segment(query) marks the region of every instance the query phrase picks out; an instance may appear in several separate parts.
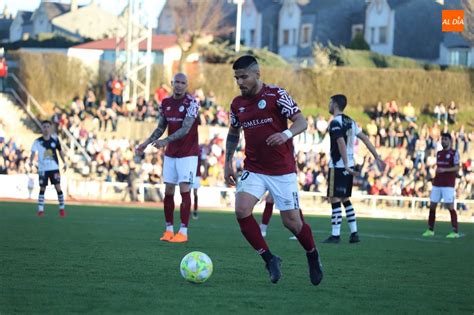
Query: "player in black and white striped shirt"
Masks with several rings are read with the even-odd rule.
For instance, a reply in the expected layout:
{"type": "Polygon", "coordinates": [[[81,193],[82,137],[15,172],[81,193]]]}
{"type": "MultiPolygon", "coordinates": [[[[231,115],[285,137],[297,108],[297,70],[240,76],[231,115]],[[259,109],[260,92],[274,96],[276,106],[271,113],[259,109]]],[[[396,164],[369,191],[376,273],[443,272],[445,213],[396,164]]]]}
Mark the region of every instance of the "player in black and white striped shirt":
{"type": "Polygon", "coordinates": [[[44,195],[48,182],[54,185],[58,195],[59,207],[59,213],[61,217],[65,217],[66,215],[64,208],[64,196],[60,184],[60,178],[58,152],[63,164],[63,171],[66,171],[67,167],[63,153],[61,149],[61,145],[58,139],[52,136],[52,124],[49,120],[42,121],[42,137],[37,138],[34,142],[32,146],[30,160],[30,165],[32,165],[37,153],[38,156],[38,170],[40,190],[38,201],[38,216],[44,216],[44,195]]]}
{"type": "Polygon", "coordinates": [[[331,97],[329,105],[329,111],[334,117],[329,126],[330,142],[331,140],[328,182],[328,196],[332,209],[332,235],[323,242],[326,243],[340,243],[340,229],[342,218],[341,201],[345,208],[346,216],[351,232],[349,243],[355,243],[359,242],[355,212],[349,199],[352,191],[353,177],[356,173],[354,169],[354,143],[357,136],[367,147],[374,157],[379,168],[383,169],[386,165],[381,159],[376,150],[368,138],[351,118],[343,113],[348,101],[344,95],[339,94],[331,97]]]}

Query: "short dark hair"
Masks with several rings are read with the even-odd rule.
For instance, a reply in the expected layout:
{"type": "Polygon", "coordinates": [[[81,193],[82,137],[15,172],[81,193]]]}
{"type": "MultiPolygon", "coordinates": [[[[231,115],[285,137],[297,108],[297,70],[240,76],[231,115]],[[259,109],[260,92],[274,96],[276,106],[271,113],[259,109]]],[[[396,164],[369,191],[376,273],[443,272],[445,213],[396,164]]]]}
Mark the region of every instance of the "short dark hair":
{"type": "Polygon", "coordinates": [[[337,104],[340,111],[344,111],[345,108],[347,104],[347,99],[345,95],[341,94],[339,94],[331,96],[331,100],[335,102],[337,104]]]}
{"type": "Polygon", "coordinates": [[[442,132],[444,133],[441,133],[441,137],[443,138],[447,138],[451,140],[452,142],[452,137],[450,133],[446,132],[442,132]]]}
{"type": "Polygon", "coordinates": [[[49,120],[42,120],[41,124],[44,125],[42,124],[47,124],[52,125],[52,122],[49,120]]]}
{"type": "Polygon", "coordinates": [[[239,57],[233,64],[233,70],[244,69],[246,69],[254,64],[256,64],[258,65],[257,59],[254,57],[250,55],[246,55],[239,57]]]}

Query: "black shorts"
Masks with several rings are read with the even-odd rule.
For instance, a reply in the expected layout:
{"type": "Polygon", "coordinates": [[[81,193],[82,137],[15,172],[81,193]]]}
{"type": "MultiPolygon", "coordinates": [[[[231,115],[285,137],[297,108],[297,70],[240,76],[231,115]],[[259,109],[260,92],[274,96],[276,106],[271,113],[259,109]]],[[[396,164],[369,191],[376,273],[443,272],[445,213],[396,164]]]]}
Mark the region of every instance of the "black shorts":
{"type": "Polygon", "coordinates": [[[344,168],[329,168],[328,181],[328,192],[327,197],[337,197],[341,198],[350,197],[352,192],[353,180],[353,175],[349,174],[344,168]]]}
{"type": "Polygon", "coordinates": [[[59,170],[51,170],[53,171],[49,171],[41,172],[39,174],[39,183],[40,187],[44,187],[48,185],[48,179],[52,185],[60,184],[60,174],[59,170]]]}

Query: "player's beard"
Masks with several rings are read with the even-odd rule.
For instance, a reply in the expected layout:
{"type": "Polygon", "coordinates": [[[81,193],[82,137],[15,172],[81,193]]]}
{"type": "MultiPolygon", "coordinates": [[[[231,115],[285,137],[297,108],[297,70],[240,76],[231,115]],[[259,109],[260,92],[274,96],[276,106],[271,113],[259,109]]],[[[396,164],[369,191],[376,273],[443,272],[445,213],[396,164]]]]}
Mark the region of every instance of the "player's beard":
{"type": "Polygon", "coordinates": [[[255,93],[255,89],[256,91],[257,84],[254,85],[254,86],[250,88],[246,87],[245,86],[243,90],[241,87],[240,91],[241,89],[241,95],[246,97],[253,96],[255,93]]]}

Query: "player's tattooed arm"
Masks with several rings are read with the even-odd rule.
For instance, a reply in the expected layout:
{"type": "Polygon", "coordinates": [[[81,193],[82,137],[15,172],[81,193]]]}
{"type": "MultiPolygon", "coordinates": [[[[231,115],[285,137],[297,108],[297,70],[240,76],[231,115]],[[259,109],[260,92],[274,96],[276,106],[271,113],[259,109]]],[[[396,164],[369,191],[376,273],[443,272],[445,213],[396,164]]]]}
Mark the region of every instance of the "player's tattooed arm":
{"type": "Polygon", "coordinates": [[[162,115],[160,115],[158,119],[158,125],[146,142],[149,144],[158,139],[162,136],[165,131],[167,126],[167,122],[164,116],[162,115]]]}
{"type": "Polygon", "coordinates": [[[140,144],[135,148],[138,154],[139,153],[143,153],[147,146],[152,143],[158,140],[163,134],[167,127],[167,122],[164,116],[160,115],[158,118],[158,125],[157,127],[150,136],[150,137],[140,144]]]}
{"type": "Polygon", "coordinates": [[[181,128],[176,131],[172,134],[170,135],[166,138],[164,140],[168,142],[168,143],[182,138],[187,135],[194,123],[196,118],[192,117],[186,116],[182,124],[181,128]]]}
{"type": "Polygon", "coordinates": [[[225,156],[224,177],[225,181],[227,185],[232,186],[236,186],[237,179],[233,163],[233,157],[238,145],[240,136],[240,127],[234,127],[230,126],[226,141],[226,152],[225,156]]]}
{"type": "Polygon", "coordinates": [[[230,126],[226,141],[226,147],[225,162],[227,163],[232,162],[233,157],[238,145],[240,138],[240,128],[237,128],[230,126]]]}

